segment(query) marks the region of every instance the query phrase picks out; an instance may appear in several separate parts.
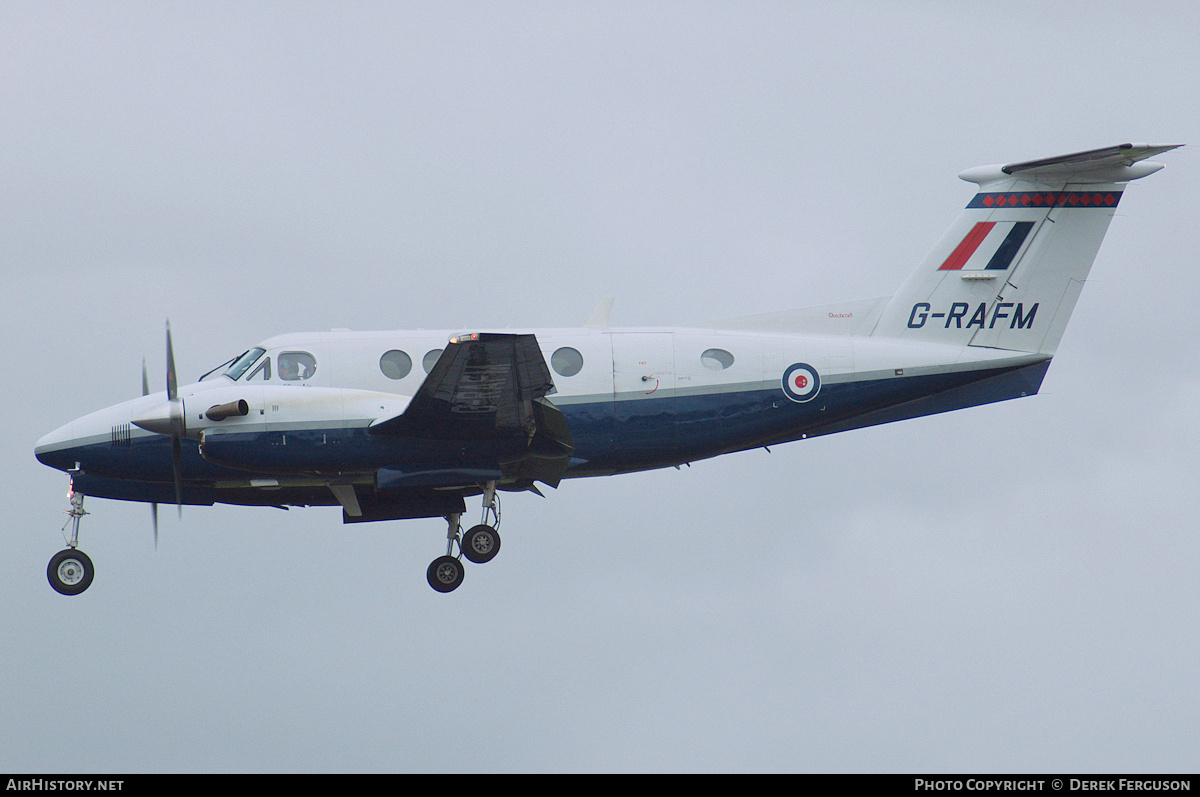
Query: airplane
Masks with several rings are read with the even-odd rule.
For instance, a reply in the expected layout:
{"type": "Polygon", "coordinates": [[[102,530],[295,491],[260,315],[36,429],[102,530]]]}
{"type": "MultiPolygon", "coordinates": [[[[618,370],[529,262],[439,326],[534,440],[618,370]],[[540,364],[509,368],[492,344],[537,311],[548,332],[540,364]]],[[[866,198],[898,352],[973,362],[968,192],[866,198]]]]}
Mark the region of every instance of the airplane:
{"type": "Polygon", "coordinates": [[[432,589],[449,593],[463,582],[466,561],[488,563],[499,551],[500,493],[557,488],[564,479],[614,475],[682,465],[705,458],[1037,394],[1126,185],[1163,168],[1147,159],[1182,145],[1126,144],[1054,157],[969,169],[958,176],[978,188],[945,234],[892,296],[740,317],[683,328],[610,328],[611,299],[602,300],[583,327],[567,329],[354,332],[347,330],[283,335],[260,342],[188,385],[178,386],[169,320],[166,329],[166,390],[151,394],[143,361],[143,396],[83,416],[40,438],[35,458],[70,475],[69,541],[47,566],[48,582],[61,595],[79,595],[93,582],[94,565],[78,546],[84,496],[150,503],[157,546],[158,504],[188,505],[341,506],[343,523],[441,517],[447,522],[446,550],[425,573],[432,589]],[[481,522],[462,530],[467,498],[481,500],[481,522]]]}

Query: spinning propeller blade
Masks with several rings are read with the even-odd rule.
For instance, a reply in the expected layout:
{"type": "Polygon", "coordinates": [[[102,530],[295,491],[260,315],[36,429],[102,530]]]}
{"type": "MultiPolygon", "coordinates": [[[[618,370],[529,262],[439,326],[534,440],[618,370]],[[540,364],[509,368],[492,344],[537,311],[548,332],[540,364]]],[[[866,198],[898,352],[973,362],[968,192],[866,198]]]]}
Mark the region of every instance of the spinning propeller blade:
{"type": "MultiPolygon", "coordinates": [[[[151,504],[152,525],[155,548],[157,550],[158,536],[158,519],[157,502],[151,504]]],[[[148,396],[150,392],[147,368],[145,357],[143,357],[142,368],[142,396],[148,396]]]]}
{"type": "MultiPolygon", "coordinates": [[[[152,525],[155,549],[157,549],[158,537],[158,506],[156,502],[151,504],[152,525]]],[[[142,396],[148,396],[150,392],[147,368],[145,357],[143,357],[142,368],[142,396]]]]}
{"type": "Polygon", "coordinates": [[[178,422],[173,424],[171,433],[173,474],[178,517],[182,517],[182,482],[181,439],[184,423],[182,402],[178,398],[176,370],[169,318],[166,322],[166,338],[167,390],[168,400],[172,406],[172,421],[178,418],[178,422]]]}
{"type": "Polygon", "coordinates": [[[169,318],[166,323],[166,346],[167,368],[167,392],[169,401],[175,401],[177,398],[177,385],[176,372],[169,318]]]}
{"type": "MultiPolygon", "coordinates": [[[[172,473],[178,516],[182,518],[182,439],[186,430],[184,401],[178,394],[175,360],[169,320],[166,321],[167,401],[148,409],[142,414],[132,419],[133,425],[171,438],[172,473]]],[[[143,395],[149,395],[149,382],[146,372],[145,360],[143,360],[143,395]]],[[[152,504],[152,519],[157,545],[157,504],[152,504]]]]}

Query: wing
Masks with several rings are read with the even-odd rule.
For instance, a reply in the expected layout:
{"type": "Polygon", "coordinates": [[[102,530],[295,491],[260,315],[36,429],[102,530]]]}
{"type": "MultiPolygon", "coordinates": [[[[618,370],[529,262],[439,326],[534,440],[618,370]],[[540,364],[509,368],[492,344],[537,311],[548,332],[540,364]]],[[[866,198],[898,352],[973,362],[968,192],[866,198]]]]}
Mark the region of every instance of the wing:
{"type": "Polygon", "coordinates": [[[451,440],[496,440],[522,436],[529,433],[533,415],[530,403],[550,393],[555,387],[534,335],[475,334],[452,339],[403,413],[373,422],[368,429],[371,434],[451,440]]]}
{"type": "MultiPolygon", "coordinates": [[[[368,428],[370,434],[422,440],[426,447],[442,442],[446,450],[470,451],[470,463],[459,461],[480,473],[492,468],[506,479],[538,479],[556,487],[575,447],[561,412],[545,398],[555,386],[534,334],[479,333],[453,337],[406,409],[399,415],[376,420],[368,428]]],[[[418,475],[405,470],[401,483],[418,475]]]]}

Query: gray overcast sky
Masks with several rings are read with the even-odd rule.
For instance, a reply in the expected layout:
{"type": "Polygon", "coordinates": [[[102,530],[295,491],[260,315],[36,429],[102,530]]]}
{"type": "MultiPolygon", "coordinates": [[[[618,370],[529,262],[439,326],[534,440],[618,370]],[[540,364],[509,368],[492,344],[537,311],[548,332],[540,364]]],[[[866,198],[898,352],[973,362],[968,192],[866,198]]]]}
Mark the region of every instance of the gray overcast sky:
{"type": "Polygon", "coordinates": [[[141,358],[163,383],[163,318],[171,318],[180,373],[194,377],[271,334],[308,330],[580,325],[600,296],[615,295],[614,325],[667,325],[891,293],[973,194],[959,170],[1133,141],[1200,144],[1195,4],[623,2],[565,3],[0,3],[0,257],[4,344],[0,576],[0,771],[1196,771],[1200,746],[1200,553],[1195,504],[1200,421],[1193,289],[1195,148],[1165,154],[1166,169],[1129,187],[1040,396],[697,463],[692,468],[565,484],[547,497],[507,496],[502,554],[446,597],[425,584],[425,565],[445,547],[441,520],[342,527],[338,511],[205,508],[163,511],[157,552],[145,505],[91,500],[81,539],[98,572],[87,594],[67,600],[46,585],[45,562],[60,547],[67,478],[33,460],[35,439],[76,416],[139,394],[141,358]]]}

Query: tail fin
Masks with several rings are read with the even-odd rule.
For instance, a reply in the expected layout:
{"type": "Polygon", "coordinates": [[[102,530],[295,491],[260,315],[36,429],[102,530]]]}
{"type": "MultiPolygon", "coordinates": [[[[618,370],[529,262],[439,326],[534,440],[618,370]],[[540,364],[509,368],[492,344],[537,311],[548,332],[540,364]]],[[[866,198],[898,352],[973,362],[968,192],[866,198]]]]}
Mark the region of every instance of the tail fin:
{"type": "Polygon", "coordinates": [[[1054,354],[1126,183],[1160,170],[1163,165],[1140,161],[1179,146],[1122,145],[1035,161],[971,169],[958,176],[979,185],[979,191],[919,267],[888,302],[872,335],[1054,354]]]}

